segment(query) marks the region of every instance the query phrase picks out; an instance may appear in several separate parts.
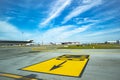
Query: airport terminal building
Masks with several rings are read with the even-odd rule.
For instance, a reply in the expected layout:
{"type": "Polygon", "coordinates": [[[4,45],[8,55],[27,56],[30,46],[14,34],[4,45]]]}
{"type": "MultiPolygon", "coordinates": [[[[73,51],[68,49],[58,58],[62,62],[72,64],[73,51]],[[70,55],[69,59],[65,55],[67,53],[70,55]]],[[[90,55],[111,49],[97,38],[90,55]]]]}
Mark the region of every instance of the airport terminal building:
{"type": "Polygon", "coordinates": [[[11,40],[0,40],[0,46],[24,46],[28,44],[28,43],[32,43],[33,41],[34,40],[23,41],[11,40]]]}

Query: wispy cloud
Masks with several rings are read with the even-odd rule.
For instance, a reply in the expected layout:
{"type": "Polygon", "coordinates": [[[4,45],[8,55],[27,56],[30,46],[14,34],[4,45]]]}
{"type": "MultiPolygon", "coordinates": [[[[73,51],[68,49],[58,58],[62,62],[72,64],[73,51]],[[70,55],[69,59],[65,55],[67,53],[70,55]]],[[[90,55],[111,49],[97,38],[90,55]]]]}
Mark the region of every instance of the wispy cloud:
{"type": "MultiPolygon", "coordinates": [[[[15,26],[6,21],[0,21],[0,39],[7,40],[5,39],[12,40],[22,40],[33,39],[36,34],[36,33],[32,34],[34,33],[30,33],[21,31],[15,26]]],[[[37,34],[37,35],[38,35],[39,34],[37,34]]]]}
{"type": "Polygon", "coordinates": [[[92,0],[83,0],[83,3],[86,3],[84,4],[92,2],[92,0]]]}
{"type": "MultiPolygon", "coordinates": [[[[17,38],[19,36],[15,34],[20,34],[20,31],[14,26],[12,24],[7,23],[6,21],[0,21],[0,33],[1,35],[4,36],[4,39],[12,39],[13,38],[14,39],[14,38],[17,38]]],[[[3,37],[2,37],[3,38],[3,37]]]]}
{"type": "Polygon", "coordinates": [[[53,28],[41,33],[38,31],[34,31],[34,33],[30,32],[24,32],[18,29],[17,27],[6,21],[0,21],[0,39],[7,40],[27,40],[31,39],[35,41],[36,42],[42,42],[44,39],[44,42],[59,41],[60,41],[59,38],[59,37],[61,34],[70,30],[73,28],[75,28],[75,26],[71,25],[60,26],[53,28]]]}
{"type": "Polygon", "coordinates": [[[72,25],[64,25],[66,26],[61,26],[47,30],[44,34],[43,32],[43,40],[46,41],[58,41],[59,40],[59,36],[63,33],[67,31],[72,28],[74,28],[74,26],[72,25]]]}
{"type": "Polygon", "coordinates": [[[120,10],[119,8],[115,8],[113,9],[108,10],[110,9],[108,9],[99,13],[96,13],[98,14],[93,16],[94,18],[98,18],[103,19],[109,17],[112,17],[110,16],[115,17],[119,15],[118,12],[119,14],[120,10]]]}
{"type": "Polygon", "coordinates": [[[49,13],[47,18],[41,23],[40,23],[39,27],[47,25],[49,22],[61,14],[61,13],[71,2],[71,0],[59,0],[57,1],[52,5],[51,10],[49,13]]]}
{"type": "Polygon", "coordinates": [[[93,24],[88,24],[90,25],[85,25],[81,27],[77,26],[71,25],[60,26],[55,28],[50,29],[44,33],[43,34],[43,41],[50,41],[48,42],[52,41],[56,42],[59,41],[57,42],[61,41],[65,41],[65,40],[70,38],[70,36],[83,32],[89,29],[93,24]]]}
{"type": "Polygon", "coordinates": [[[100,21],[96,19],[91,19],[88,17],[84,17],[86,18],[75,18],[74,21],[75,23],[81,25],[79,24],[91,23],[96,23],[100,21]]]}
{"type": "MultiPolygon", "coordinates": [[[[116,9],[114,10],[109,10],[111,11],[108,10],[101,13],[99,13],[96,15],[92,17],[78,18],[73,19],[76,24],[82,25],[86,23],[94,23],[94,27],[95,26],[100,23],[106,22],[110,20],[116,19],[119,15],[118,12],[120,11],[116,9]]],[[[109,24],[110,24],[110,23],[109,22],[109,24]]]]}
{"type": "Polygon", "coordinates": [[[95,36],[107,34],[110,33],[108,34],[116,32],[120,32],[120,28],[115,28],[117,29],[110,29],[99,31],[86,35],[89,36],[95,36]]]}
{"type": "Polygon", "coordinates": [[[69,38],[71,36],[85,31],[89,29],[93,24],[88,24],[90,25],[85,25],[81,27],[76,26],[79,27],[72,30],[67,31],[62,33],[61,34],[59,37],[61,39],[69,38]]]}
{"type": "Polygon", "coordinates": [[[81,6],[79,6],[69,13],[68,16],[67,15],[62,23],[64,24],[65,23],[74,17],[75,17],[90,9],[101,4],[102,2],[102,0],[92,0],[84,2],[86,1],[84,0],[83,1],[83,5],[81,6]],[[85,4],[86,3],[88,4],[85,4]]]}

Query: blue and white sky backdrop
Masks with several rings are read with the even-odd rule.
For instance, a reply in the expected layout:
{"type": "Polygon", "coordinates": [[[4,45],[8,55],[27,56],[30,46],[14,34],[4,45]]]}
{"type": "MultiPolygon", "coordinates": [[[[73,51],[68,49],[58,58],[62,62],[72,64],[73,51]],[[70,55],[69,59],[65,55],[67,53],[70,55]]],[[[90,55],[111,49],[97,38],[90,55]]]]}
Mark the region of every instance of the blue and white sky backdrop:
{"type": "Polygon", "coordinates": [[[83,43],[86,42],[103,42],[109,40],[119,40],[120,38],[120,0],[0,0],[0,39],[5,40],[28,40],[32,39],[36,42],[42,42],[40,41],[49,42],[55,42],[74,41],[78,41],[83,43]]]}

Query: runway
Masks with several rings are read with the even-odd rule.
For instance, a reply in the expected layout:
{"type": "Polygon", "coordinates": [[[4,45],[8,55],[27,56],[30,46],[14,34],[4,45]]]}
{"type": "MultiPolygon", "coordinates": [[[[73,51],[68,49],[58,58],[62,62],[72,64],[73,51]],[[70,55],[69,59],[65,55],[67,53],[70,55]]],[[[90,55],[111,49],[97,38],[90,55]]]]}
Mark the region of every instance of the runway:
{"type": "MultiPolygon", "coordinates": [[[[33,78],[41,80],[43,79],[44,80],[119,80],[120,78],[119,73],[120,75],[120,68],[119,70],[120,64],[120,49],[58,49],[45,52],[31,52],[31,48],[27,47],[29,48],[0,48],[0,74],[11,73],[9,74],[14,74],[18,76],[33,76],[33,78]],[[65,54],[80,55],[90,55],[90,58],[88,64],[87,64],[81,77],[72,77],[64,76],[49,74],[39,73],[27,71],[19,70],[22,68],[26,66],[27,66],[40,62],[65,54]]],[[[0,75],[0,80],[17,80],[17,78],[12,78],[1,76],[0,75]]]]}

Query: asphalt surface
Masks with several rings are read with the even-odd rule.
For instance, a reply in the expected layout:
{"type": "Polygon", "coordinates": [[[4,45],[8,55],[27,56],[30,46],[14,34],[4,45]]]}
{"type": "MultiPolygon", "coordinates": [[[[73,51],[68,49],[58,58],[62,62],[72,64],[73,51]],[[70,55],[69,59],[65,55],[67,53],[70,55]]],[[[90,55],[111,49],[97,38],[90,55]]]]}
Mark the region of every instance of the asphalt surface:
{"type": "MultiPolygon", "coordinates": [[[[26,76],[34,75],[35,78],[46,80],[120,80],[120,49],[63,49],[53,50],[45,52],[32,52],[31,48],[0,48],[0,73],[8,73],[15,74],[19,75],[26,76]],[[75,78],[77,77],[72,77],[56,75],[40,73],[25,71],[19,70],[22,68],[30,65],[33,64],[50,59],[58,56],[62,55],[64,54],[85,54],[90,55],[90,59],[81,77],[75,78]]],[[[17,80],[15,79],[4,77],[0,77],[0,80],[17,80]]]]}

